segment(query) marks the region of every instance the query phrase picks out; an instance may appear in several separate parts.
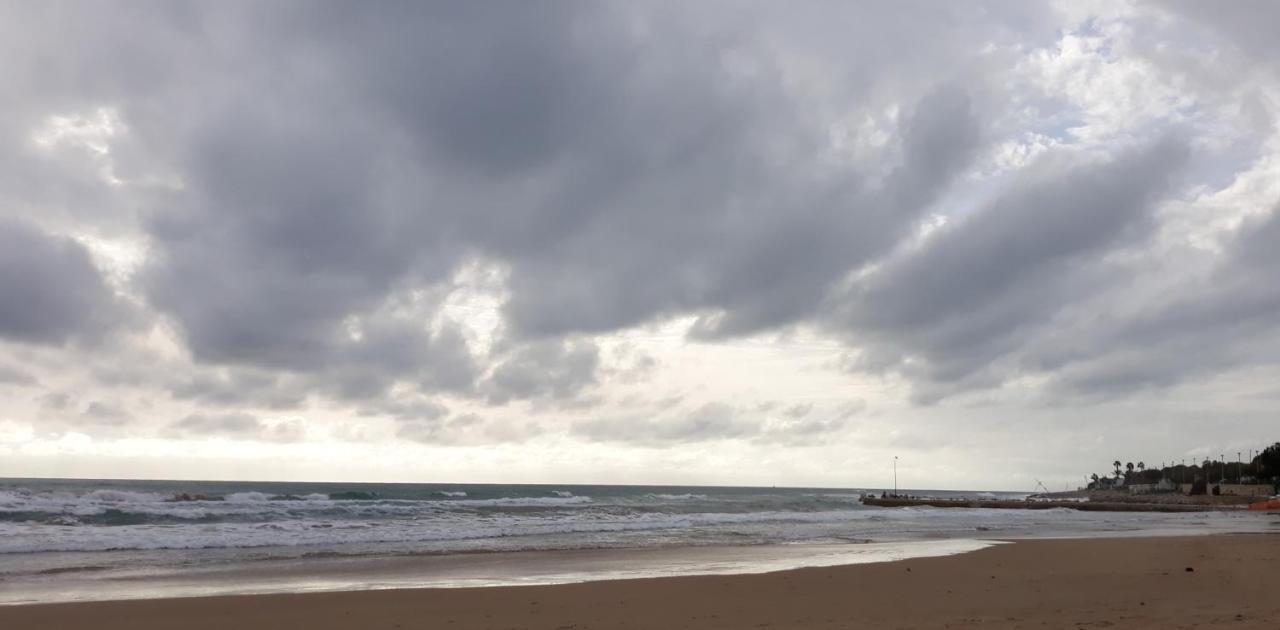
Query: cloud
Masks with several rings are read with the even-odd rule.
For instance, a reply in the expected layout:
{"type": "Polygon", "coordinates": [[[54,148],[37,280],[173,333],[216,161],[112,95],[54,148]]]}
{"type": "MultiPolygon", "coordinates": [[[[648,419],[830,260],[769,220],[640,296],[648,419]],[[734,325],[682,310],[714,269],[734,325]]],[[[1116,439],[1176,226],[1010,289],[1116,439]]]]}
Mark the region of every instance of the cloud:
{"type": "Polygon", "coordinates": [[[236,434],[254,433],[260,430],[262,426],[259,420],[252,415],[241,413],[230,413],[217,415],[192,414],[174,422],[169,426],[174,429],[199,435],[236,434]]]}
{"type": "Polygon", "coordinates": [[[72,404],[72,397],[68,394],[64,392],[50,392],[39,397],[38,401],[43,409],[51,411],[59,411],[67,409],[72,404]]]}
{"type": "Polygon", "coordinates": [[[27,343],[56,345],[73,341],[96,342],[126,321],[126,311],[103,279],[84,246],[70,238],[48,234],[26,222],[0,219],[0,338],[27,343]]]}
{"type": "Polygon", "coordinates": [[[624,343],[614,347],[610,363],[599,370],[602,376],[611,382],[626,384],[633,384],[646,381],[659,371],[659,362],[655,357],[631,344],[624,343]]]}
{"type": "Polygon", "coordinates": [[[1017,373],[1018,366],[999,366],[1000,361],[1017,356],[1028,335],[1042,334],[1060,312],[1098,292],[1099,287],[1118,280],[1115,267],[1106,263],[1108,255],[1143,245],[1154,229],[1153,210],[1171,192],[1172,176],[1186,159],[1186,145],[1175,139],[1164,139],[1151,145],[1132,148],[1104,161],[1049,152],[1026,170],[1010,188],[987,205],[935,229],[920,246],[904,248],[830,301],[831,325],[863,340],[864,353],[853,368],[898,371],[919,384],[916,394],[921,401],[934,401],[958,389],[995,386],[1017,373]]]}
{"type": "MultiPolygon", "coordinates": [[[[804,110],[751,32],[724,32],[693,14],[653,14],[574,5],[551,10],[403,8],[374,22],[355,20],[340,5],[301,8],[284,2],[267,10],[202,9],[195,19],[220,19],[254,46],[233,52],[215,35],[195,36],[181,58],[136,69],[138,78],[107,72],[101,84],[129,81],[133,89],[120,111],[134,141],[170,158],[183,186],[147,212],[143,227],[154,248],[140,279],[149,302],[173,321],[197,361],[305,371],[371,353],[345,337],[349,323],[362,321],[405,292],[440,286],[461,263],[478,253],[510,267],[505,319],[513,335],[529,338],[609,331],[681,312],[709,312],[696,331],[703,336],[742,335],[805,319],[832,280],[889,248],[974,156],[979,122],[964,87],[914,85],[898,126],[901,162],[878,184],[856,169],[832,168],[825,123],[804,110]],[[277,60],[253,73],[224,59],[227,55],[277,60]],[[752,72],[728,72],[720,60],[737,54],[752,72]],[[235,88],[208,93],[215,76],[235,76],[235,88]],[[289,90],[276,89],[281,72],[294,77],[289,90]],[[325,72],[293,72],[286,59],[325,72]],[[635,20],[651,24],[653,31],[632,28],[635,20]],[[181,120],[156,111],[184,111],[181,120]]],[[[163,58],[155,49],[191,16],[159,10],[141,22],[158,37],[123,47],[163,58]]],[[[112,41],[105,28],[63,55],[90,69],[112,41]]],[[[348,374],[334,384],[359,396],[378,392],[382,380],[360,383],[348,374]]],[[[431,338],[416,339],[428,364],[453,358],[433,356],[431,338]]],[[[944,50],[929,50],[912,60],[952,61],[944,50]]],[[[894,73],[867,67],[868,78],[894,73]]],[[[414,317],[432,318],[430,305],[414,317]]]]}
{"type": "Polygon", "coordinates": [[[83,410],[81,415],[92,423],[113,426],[120,426],[128,423],[134,418],[128,411],[119,405],[114,403],[94,400],[88,403],[83,410]]]}
{"type": "Polygon", "coordinates": [[[232,412],[233,413],[212,414],[194,413],[168,424],[167,431],[172,436],[219,437],[248,440],[280,442],[295,442],[305,437],[305,424],[299,419],[285,419],[266,422],[252,415],[244,413],[232,412]]]}
{"type": "Polygon", "coordinates": [[[13,366],[0,364],[0,384],[23,386],[37,385],[38,381],[33,375],[23,370],[13,366]]]}
{"type": "Polygon", "coordinates": [[[496,365],[480,387],[491,404],[503,405],[514,399],[544,398],[562,401],[572,399],[597,383],[597,370],[600,364],[599,348],[593,342],[580,340],[559,342],[536,342],[517,349],[496,365]]]}
{"type": "Polygon", "coordinates": [[[370,406],[361,410],[361,415],[389,415],[398,420],[406,422],[431,422],[448,415],[449,410],[445,405],[430,399],[410,397],[404,398],[391,398],[372,401],[370,406]]]}
{"type": "Polygon", "coordinates": [[[239,369],[212,369],[175,377],[169,386],[169,392],[175,399],[191,401],[203,405],[232,406],[244,406],[249,405],[277,409],[297,408],[305,401],[306,391],[294,379],[290,380],[281,375],[269,372],[239,369]]]}
{"type": "Polygon", "coordinates": [[[1140,390],[1172,386],[1197,378],[1274,363],[1275,352],[1280,350],[1280,264],[1280,254],[1274,245],[1280,240],[1280,212],[1273,210],[1270,214],[1244,222],[1226,239],[1227,253],[1204,279],[1183,283],[1167,295],[1129,317],[1105,325],[1090,346],[1083,349],[1050,380],[1049,387],[1064,394],[1096,399],[1122,396],[1140,390]]]}
{"type": "Polygon", "coordinates": [[[758,423],[744,418],[731,406],[721,403],[708,403],[690,411],[685,411],[665,417],[656,417],[644,415],[628,415],[616,417],[598,417],[573,423],[572,434],[594,441],[632,443],[650,446],[660,446],[665,444],[699,442],[750,436],[760,431],[758,423]]]}
{"type": "MultiPolygon", "coordinates": [[[[531,253],[517,252],[511,281],[512,295],[504,311],[514,330],[527,336],[604,331],[641,323],[664,314],[709,311],[694,330],[696,336],[709,338],[742,335],[792,323],[809,315],[831,281],[892,247],[971,156],[977,135],[967,96],[956,88],[942,88],[922,97],[902,123],[903,161],[882,186],[873,188],[855,171],[830,171],[821,164],[829,156],[820,152],[796,156],[795,163],[773,164],[764,146],[742,146],[742,142],[770,142],[763,132],[786,114],[776,111],[755,130],[750,118],[729,129],[714,128],[726,136],[710,137],[686,165],[666,161],[658,171],[591,174],[611,182],[609,196],[593,200],[610,211],[599,214],[587,227],[559,235],[560,241],[531,253]]],[[[774,129],[783,137],[806,129],[774,129]]],[[[710,107],[733,107],[710,96],[710,107]]],[[[722,116],[734,121],[734,112],[722,116]]]]}
{"type": "Polygon", "coordinates": [[[1274,3],[1263,0],[1245,0],[1234,5],[1230,11],[1218,11],[1207,5],[1193,0],[1156,0],[1148,3],[1178,16],[1189,18],[1185,22],[1195,28],[1204,29],[1218,36],[1212,40],[1222,46],[1239,48],[1261,63],[1270,64],[1275,63],[1278,47],[1267,26],[1280,18],[1280,11],[1274,3]]]}
{"type": "Polygon", "coordinates": [[[693,408],[676,408],[672,401],[657,401],[644,412],[613,415],[598,415],[573,422],[569,430],[572,434],[588,440],[653,447],[727,440],[750,440],[761,445],[784,446],[814,445],[845,429],[850,419],[861,412],[866,405],[861,401],[853,401],[840,405],[834,410],[819,409],[811,403],[793,405],[775,412],[777,405],[757,405],[752,409],[716,402],[703,404],[693,408]]]}
{"type": "Polygon", "coordinates": [[[542,426],[530,421],[498,421],[473,413],[463,413],[447,418],[440,417],[430,418],[400,418],[397,424],[396,436],[425,444],[446,445],[476,445],[526,441],[543,433],[542,426]]]}
{"type": "MultiPolygon", "coordinates": [[[[0,38],[26,54],[0,60],[6,116],[0,122],[0,346],[13,417],[111,420],[113,401],[156,401],[157,408],[128,420],[172,436],[302,440],[309,425],[272,415],[305,408],[309,423],[369,419],[348,435],[466,446],[564,437],[591,446],[566,458],[608,453],[611,445],[809,447],[860,428],[838,402],[866,396],[884,424],[919,422],[911,413],[932,404],[974,427],[979,404],[1077,409],[1192,385],[1223,393],[1221,381],[1267,378],[1280,368],[1280,281],[1275,57],[1265,3],[1227,10],[1179,1],[1106,6],[997,2],[960,6],[854,3],[802,9],[768,3],[600,4],[370,4],[283,1],[108,6],[56,2],[0,10],[0,38]]],[[[1088,423],[1094,408],[1056,422],[1088,423]]]]}

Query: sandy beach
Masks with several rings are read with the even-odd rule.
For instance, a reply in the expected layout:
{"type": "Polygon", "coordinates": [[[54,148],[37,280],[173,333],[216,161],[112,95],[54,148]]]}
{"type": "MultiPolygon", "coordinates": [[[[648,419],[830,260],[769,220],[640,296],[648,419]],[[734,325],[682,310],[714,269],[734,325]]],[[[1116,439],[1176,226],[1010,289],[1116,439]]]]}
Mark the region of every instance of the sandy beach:
{"type": "Polygon", "coordinates": [[[1275,597],[1276,566],[1280,566],[1280,535],[1233,535],[1219,536],[1018,541],[960,555],[851,566],[811,568],[756,575],[710,576],[608,581],[565,585],[451,589],[421,589],[193,598],[14,606],[0,608],[0,627],[77,629],[218,628],[394,629],[399,628],[520,629],[651,628],[1103,628],[1280,628],[1280,600],[1275,597]]]}

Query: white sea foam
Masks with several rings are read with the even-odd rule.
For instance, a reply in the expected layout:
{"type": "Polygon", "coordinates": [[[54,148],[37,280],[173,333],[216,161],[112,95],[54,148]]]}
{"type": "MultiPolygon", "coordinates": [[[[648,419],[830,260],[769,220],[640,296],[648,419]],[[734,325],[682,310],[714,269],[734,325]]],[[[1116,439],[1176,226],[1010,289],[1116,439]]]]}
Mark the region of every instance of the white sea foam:
{"type": "Polygon", "coordinates": [[[167,497],[154,493],[128,491],[109,489],[104,489],[90,492],[81,496],[80,499],[86,501],[108,503],[146,503],[162,501],[167,497]]]}
{"type": "Polygon", "coordinates": [[[223,499],[229,503],[257,503],[269,501],[274,495],[261,492],[240,492],[228,494],[223,499]]]}
{"type": "Polygon", "coordinates": [[[665,501],[679,501],[702,500],[708,500],[708,496],[703,494],[683,493],[685,494],[670,494],[652,493],[644,496],[647,498],[665,501]]]}
{"type": "Polygon", "coordinates": [[[872,508],[853,503],[844,493],[716,493],[639,493],[604,489],[596,496],[577,496],[565,490],[536,489],[504,498],[470,498],[463,491],[423,489],[423,498],[387,493],[396,498],[334,500],[327,494],[274,494],[247,487],[220,500],[170,501],[178,490],[163,492],[13,488],[0,489],[0,552],[137,550],[209,548],[228,549],[308,546],[324,552],[368,545],[398,545],[393,551],[430,551],[692,544],[744,544],[825,540],[971,537],[974,531],[999,532],[1002,537],[1021,533],[1124,531],[1162,526],[1172,528],[1216,527],[1237,515],[1165,515],[1082,512],[1068,509],[1022,510],[915,508],[872,508]]]}
{"type": "MultiPolygon", "coordinates": [[[[467,512],[435,512],[428,518],[395,518],[376,520],[338,520],[314,518],[285,518],[268,522],[211,522],[196,526],[160,527],[143,525],[56,527],[40,523],[0,523],[0,552],[69,551],[277,547],[387,543],[412,543],[417,550],[456,541],[505,541],[504,548],[536,548],[550,544],[545,537],[574,537],[568,545],[621,544],[619,536],[645,532],[668,532],[663,539],[688,531],[729,540],[776,542],[809,539],[819,535],[831,538],[918,535],[958,535],[983,528],[994,531],[1034,531],[1040,526],[1079,523],[1092,529],[1122,527],[1127,517],[1100,519],[1098,514],[1072,511],[952,510],[887,510],[859,509],[815,512],[767,511],[763,512],[674,514],[658,512],[617,514],[609,512],[498,513],[479,518],[467,512]]],[[[1177,525],[1181,515],[1170,515],[1166,522],[1177,525]]]]}
{"type": "Polygon", "coordinates": [[[510,497],[490,499],[471,499],[443,502],[450,506],[462,506],[483,507],[490,506],[513,507],[563,507],[590,504],[594,500],[588,496],[575,496],[568,492],[563,495],[558,494],[553,497],[510,497]]]}

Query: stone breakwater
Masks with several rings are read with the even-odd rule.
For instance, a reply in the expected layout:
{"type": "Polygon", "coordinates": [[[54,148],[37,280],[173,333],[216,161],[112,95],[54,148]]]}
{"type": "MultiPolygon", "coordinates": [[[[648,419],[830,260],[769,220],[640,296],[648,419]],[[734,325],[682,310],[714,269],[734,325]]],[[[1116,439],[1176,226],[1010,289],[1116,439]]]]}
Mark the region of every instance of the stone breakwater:
{"type": "Polygon", "coordinates": [[[1135,512],[1202,512],[1226,510],[1240,510],[1242,506],[1123,502],[1067,501],[1023,500],[979,500],[957,499],[898,498],[865,497],[862,501],[864,505],[885,507],[982,508],[1041,510],[1063,508],[1086,511],[1135,512]]]}

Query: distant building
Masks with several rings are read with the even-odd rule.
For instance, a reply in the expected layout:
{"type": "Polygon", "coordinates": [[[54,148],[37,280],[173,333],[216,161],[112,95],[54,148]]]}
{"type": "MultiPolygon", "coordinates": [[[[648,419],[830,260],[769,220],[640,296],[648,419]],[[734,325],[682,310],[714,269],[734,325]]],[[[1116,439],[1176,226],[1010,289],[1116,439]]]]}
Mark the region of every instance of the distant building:
{"type": "Polygon", "coordinates": [[[1100,477],[1096,483],[1091,483],[1089,486],[1090,489],[1099,490],[1110,490],[1122,488],[1124,485],[1124,478],[1104,477],[1100,477]]]}
{"type": "Polygon", "coordinates": [[[1128,486],[1129,492],[1134,495],[1173,492],[1177,490],[1178,485],[1167,479],[1163,479],[1156,483],[1144,484],[1133,484],[1128,486]]]}

